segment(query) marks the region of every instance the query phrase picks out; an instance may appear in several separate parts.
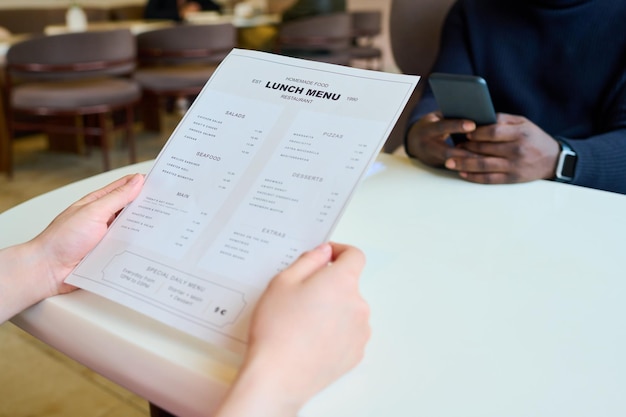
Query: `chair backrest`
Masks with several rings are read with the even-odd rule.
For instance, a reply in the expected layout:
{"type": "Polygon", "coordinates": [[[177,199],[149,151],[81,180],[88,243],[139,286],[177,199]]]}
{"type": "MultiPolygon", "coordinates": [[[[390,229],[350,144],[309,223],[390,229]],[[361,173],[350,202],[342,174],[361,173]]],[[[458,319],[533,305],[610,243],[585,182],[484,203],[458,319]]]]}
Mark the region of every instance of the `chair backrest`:
{"type": "Polygon", "coordinates": [[[390,39],[392,51],[396,65],[404,73],[422,75],[427,75],[431,68],[439,47],[441,27],[444,19],[454,0],[392,0],[390,16],[390,39]]]}
{"type": "MultiPolygon", "coordinates": [[[[440,42],[441,27],[446,15],[452,4],[456,0],[392,0],[389,23],[391,50],[397,67],[402,73],[419,75],[423,77],[428,75],[436,57],[440,42]]],[[[419,99],[424,83],[422,79],[406,106],[384,147],[384,151],[392,152],[402,144],[408,118],[411,111],[419,99]]]]}
{"type": "Polygon", "coordinates": [[[291,48],[317,50],[326,50],[333,51],[345,49],[350,46],[352,38],[352,18],[348,12],[339,12],[302,18],[282,23],[279,30],[278,43],[281,48],[291,48]]]}
{"type": "Polygon", "coordinates": [[[128,29],[119,30],[67,33],[56,35],[41,35],[26,39],[11,46],[6,54],[6,62],[8,74],[13,77],[68,79],[73,78],[81,78],[105,75],[129,74],[136,67],[136,49],[134,37],[128,29]]]}
{"type": "Polygon", "coordinates": [[[136,37],[138,58],[143,65],[163,64],[176,64],[188,62],[196,62],[219,63],[237,45],[237,30],[231,23],[222,23],[221,24],[179,25],[140,33],[136,37]]]}
{"type": "Polygon", "coordinates": [[[382,32],[382,10],[355,10],[351,12],[352,19],[353,31],[355,37],[372,37],[380,35],[382,32]]]}

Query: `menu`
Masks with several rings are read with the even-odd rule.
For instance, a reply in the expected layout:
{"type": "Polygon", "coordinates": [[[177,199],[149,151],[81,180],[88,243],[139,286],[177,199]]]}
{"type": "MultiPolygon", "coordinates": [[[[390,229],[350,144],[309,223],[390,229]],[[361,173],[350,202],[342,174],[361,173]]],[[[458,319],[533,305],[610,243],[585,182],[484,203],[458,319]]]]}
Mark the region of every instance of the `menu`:
{"type": "Polygon", "coordinates": [[[246,348],[249,318],[254,305],[273,276],[288,266],[301,254],[328,239],[359,182],[375,159],[418,82],[419,77],[352,68],[254,51],[234,49],[222,62],[180,122],[155,160],[139,196],[120,213],[101,242],[75,269],[66,282],[98,294],[214,344],[239,353],[246,348]]]}

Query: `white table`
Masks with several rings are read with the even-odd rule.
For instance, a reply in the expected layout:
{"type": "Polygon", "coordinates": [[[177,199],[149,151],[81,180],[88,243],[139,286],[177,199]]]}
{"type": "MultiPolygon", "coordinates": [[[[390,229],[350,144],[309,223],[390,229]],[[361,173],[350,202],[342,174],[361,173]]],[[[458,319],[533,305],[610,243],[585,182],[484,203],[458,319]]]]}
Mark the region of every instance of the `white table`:
{"type": "Polygon", "coordinates": [[[216,12],[208,11],[210,12],[198,12],[189,14],[185,19],[185,22],[189,24],[211,24],[232,23],[235,27],[240,29],[260,26],[273,25],[278,25],[281,21],[281,16],[278,14],[259,14],[248,17],[240,16],[229,14],[219,14],[216,12]]]}
{"type": "MultiPolygon", "coordinates": [[[[86,31],[97,31],[123,29],[128,29],[135,35],[149,31],[174,26],[175,22],[168,20],[127,20],[123,21],[114,21],[88,22],[86,31]]],[[[49,25],[44,28],[44,33],[47,35],[57,35],[71,32],[70,28],[65,25],[49,25]]]]}
{"type": "MultiPolygon", "coordinates": [[[[211,12],[198,12],[190,16],[185,23],[190,24],[213,24],[230,23],[237,28],[241,29],[253,27],[278,24],[281,20],[280,15],[274,14],[264,14],[252,16],[247,18],[233,15],[222,15],[211,12]]],[[[92,31],[122,29],[129,29],[134,35],[144,32],[162,28],[174,26],[176,22],[169,20],[129,20],[127,21],[117,21],[89,22],[86,31],[92,31]]],[[[72,32],[66,25],[49,25],[44,28],[45,35],[54,35],[72,32]]]]}
{"type": "MultiPolygon", "coordinates": [[[[403,158],[382,154],[378,159],[386,169],[367,178],[359,187],[332,239],[360,246],[369,258],[362,280],[362,292],[371,305],[373,335],[362,364],[312,400],[301,413],[306,417],[374,416],[485,417],[625,416],[626,412],[626,273],[623,250],[626,245],[626,196],[545,181],[517,185],[489,186],[467,183],[446,172],[425,168],[403,158]]],[[[83,290],[44,301],[11,320],[18,326],[112,380],[155,403],[184,417],[207,416],[236,373],[239,358],[83,290]]],[[[128,172],[147,172],[148,162],[98,175],[36,198],[0,215],[0,247],[33,237],[62,209],[84,194],[128,172]]]]}

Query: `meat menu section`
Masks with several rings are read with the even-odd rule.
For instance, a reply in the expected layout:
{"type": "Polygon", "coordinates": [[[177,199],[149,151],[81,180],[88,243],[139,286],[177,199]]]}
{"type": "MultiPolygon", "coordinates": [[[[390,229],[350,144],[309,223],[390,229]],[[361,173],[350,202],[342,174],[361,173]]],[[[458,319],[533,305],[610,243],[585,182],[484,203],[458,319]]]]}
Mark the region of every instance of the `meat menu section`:
{"type": "Polygon", "coordinates": [[[417,84],[418,77],[371,71],[307,61],[259,52],[235,49],[227,56],[179,124],[155,161],[140,195],[118,217],[103,240],[65,281],[101,295],[217,345],[240,353],[245,347],[251,309],[271,278],[305,251],[328,239],[357,185],[380,150],[417,84]]]}

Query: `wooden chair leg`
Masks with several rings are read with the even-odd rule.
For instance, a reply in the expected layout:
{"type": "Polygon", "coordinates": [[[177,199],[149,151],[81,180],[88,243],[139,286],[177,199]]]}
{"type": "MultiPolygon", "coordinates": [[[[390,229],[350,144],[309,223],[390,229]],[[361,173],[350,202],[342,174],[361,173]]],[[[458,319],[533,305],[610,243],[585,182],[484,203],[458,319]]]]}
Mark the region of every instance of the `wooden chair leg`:
{"type": "Polygon", "coordinates": [[[126,143],[129,149],[129,155],[131,163],[137,163],[136,148],[136,144],[134,136],[134,123],[135,117],[134,108],[134,104],[131,104],[126,107],[126,143]]]}
{"type": "Polygon", "coordinates": [[[99,113],[98,116],[98,122],[101,134],[100,135],[100,140],[101,150],[103,157],[104,170],[109,171],[111,166],[110,161],[110,152],[107,122],[106,113],[99,113]]]}
{"type": "Polygon", "coordinates": [[[5,111],[5,99],[4,94],[0,94],[0,171],[4,171],[10,180],[13,176],[13,152],[12,139],[14,135],[11,128],[10,112],[5,111]]]}
{"type": "Polygon", "coordinates": [[[143,130],[149,131],[160,132],[161,127],[160,124],[160,101],[161,101],[157,95],[148,93],[144,93],[140,103],[141,109],[141,119],[143,123],[143,130]]]}

